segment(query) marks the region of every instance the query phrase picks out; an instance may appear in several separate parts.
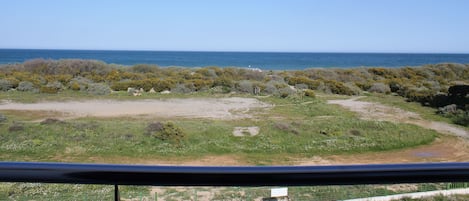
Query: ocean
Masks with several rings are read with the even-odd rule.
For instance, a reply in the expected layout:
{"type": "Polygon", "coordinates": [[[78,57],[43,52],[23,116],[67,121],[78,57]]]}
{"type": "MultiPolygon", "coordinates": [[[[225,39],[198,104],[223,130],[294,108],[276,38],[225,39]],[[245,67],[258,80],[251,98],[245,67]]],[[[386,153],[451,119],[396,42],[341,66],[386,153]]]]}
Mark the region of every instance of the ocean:
{"type": "Polygon", "coordinates": [[[216,66],[223,67],[245,67],[258,68],[264,70],[288,70],[312,68],[340,68],[363,67],[387,67],[418,66],[427,64],[446,63],[469,63],[469,54],[425,54],[403,53],[291,53],[269,52],[219,52],[175,51],[122,51],[100,50],[38,50],[16,49],[0,49],[0,64],[17,63],[37,58],[50,59],[88,59],[99,60],[109,63],[124,65],[147,64],[155,64],[164,67],[171,66],[194,67],[216,66]]]}

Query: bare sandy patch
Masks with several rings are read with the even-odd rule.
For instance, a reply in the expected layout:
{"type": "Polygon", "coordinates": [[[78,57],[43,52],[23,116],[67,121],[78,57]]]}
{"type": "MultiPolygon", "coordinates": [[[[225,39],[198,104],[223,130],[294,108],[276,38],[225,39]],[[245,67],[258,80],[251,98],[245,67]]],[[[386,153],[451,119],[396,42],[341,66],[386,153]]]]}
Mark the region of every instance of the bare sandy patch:
{"type": "MultiPolygon", "coordinates": [[[[232,155],[228,154],[226,155],[211,155],[205,156],[201,158],[182,158],[170,159],[148,158],[142,158],[130,157],[118,156],[96,157],[91,157],[85,160],[86,162],[99,163],[112,163],[123,164],[146,165],[168,165],[191,166],[235,166],[250,165],[243,157],[236,155],[232,155]]],[[[60,161],[73,161],[73,159],[70,160],[61,156],[57,156],[56,159],[60,161]]]]}
{"type": "Polygon", "coordinates": [[[337,104],[353,111],[359,114],[362,119],[384,121],[413,124],[426,128],[429,128],[443,134],[451,134],[456,136],[463,137],[469,139],[469,132],[466,130],[450,124],[442,122],[431,121],[423,119],[418,114],[404,110],[395,107],[387,106],[377,103],[367,102],[357,100],[362,97],[354,97],[354,98],[343,100],[329,100],[328,103],[331,104],[337,104]]]}
{"type": "Polygon", "coordinates": [[[309,158],[292,159],[292,165],[327,165],[350,164],[369,164],[404,163],[429,162],[465,162],[469,160],[469,143],[465,140],[461,140],[454,137],[442,137],[444,138],[439,138],[429,145],[425,145],[417,147],[391,151],[378,152],[374,152],[358,154],[329,155],[321,156],[317,156],[309,158]]]}
{"type": "Polygon", "coordinates": [[[238,137],[247,136],[255,136],[259,134],[259,132],[260,128],[256,126],[251,126],[253,127],[235,127],[233,131],[233,135],[238,137]]]}
{"type": "Polygon", "coordinates": [[[14,110],[37,111],[50,111],[59,112],[68,117],[73,118],[89,116],[98,117],[142,116],[171,117],[200,118],[221,119],[239,119],[252,117],[251,109],[270,108],[270,104],[265,103],[253,98],[243,98],[233,97],[231,98],[200,98],[178,99],[154,100],[136,100],[128,101],[106,100],[73,101],[69,102],[51,102],[25,103],[3,102],[0,106],[0,110],[14,110]]]}

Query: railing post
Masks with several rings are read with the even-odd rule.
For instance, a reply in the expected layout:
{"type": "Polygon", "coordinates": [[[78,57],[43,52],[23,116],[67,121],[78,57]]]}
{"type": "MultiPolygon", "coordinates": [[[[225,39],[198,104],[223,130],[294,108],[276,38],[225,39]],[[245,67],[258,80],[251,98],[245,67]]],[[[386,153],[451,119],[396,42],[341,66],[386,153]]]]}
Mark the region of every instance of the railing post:
{"type": "Polygon", "coordinates": [[[115,201],[120,201],[120,198],[119,191],[117,183],[115,186],[114,184],[114,196],[115,200],[114,198],[115,201]]]}

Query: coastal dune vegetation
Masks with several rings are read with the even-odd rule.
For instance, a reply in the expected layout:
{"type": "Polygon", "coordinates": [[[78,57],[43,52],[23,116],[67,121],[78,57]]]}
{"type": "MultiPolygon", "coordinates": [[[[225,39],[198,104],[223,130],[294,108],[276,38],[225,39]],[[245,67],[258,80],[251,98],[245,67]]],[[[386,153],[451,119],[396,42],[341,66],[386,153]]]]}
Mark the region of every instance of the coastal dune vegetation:
{"type": "Polygon", "coordinates": [[[160,67],[156,65],[141,64],[130,66],[122,66],[114,64],[107,64],[101,61],[73,59],[63,60],[53,60],[35,59],[21,63],[0,65],[0,91],[16,90],[35,93],[54,94],[66,91],[74,91],[92,95],[107,95],[114,91],[126,91],[131,88],[148,92],[183,94],[192,94],[196,92],[215,94],[237,93],[259,95],[271,95],[284,98],[289,96],[296,95],[299,90],[306,96],[315,96],[314,92],[345,95],[361,95],[369,93],[394,94],[402,97],[409,101],[436,108],[440,108],[440,114],[452,119],[455,123],[465,126],[469,125],[468,109],[469,73],[469,65],[452,63],[434,64],[417,67],[385,68],[362,68],[334,69],[314,68],[303,70],[275,71],[261,71],[257,69],[208,67],[200,68],[160,67]]]}

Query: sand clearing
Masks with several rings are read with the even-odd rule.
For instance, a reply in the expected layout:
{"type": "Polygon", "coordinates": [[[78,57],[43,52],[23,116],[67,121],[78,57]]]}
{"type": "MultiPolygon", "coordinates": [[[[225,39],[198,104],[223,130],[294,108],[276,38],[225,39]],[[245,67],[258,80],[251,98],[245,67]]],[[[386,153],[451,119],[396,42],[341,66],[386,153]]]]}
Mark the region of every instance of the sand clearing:
{"type": "Polygon", "coordinates": [[[367,102],[357,100],[362,97],[354,97],[354,98],[343,100],[329,100],[328,103],[331,104],[337,104],[358,113],[361,118],[371,120],[388,121],[392,122],[405,123],[417,125],[426,128],[432,129],[440,133],[445,134],[450,134],[468,139],[469,139],[469,132],[466,130],[457,126],[442,122],[431,121],[422,119],[418,114],[400,109],[395,107],[386,106],[378,103],[367,102]]]}
{"type": "Polygon", "coordinates": [[[63,113],[66,117],[73,118],[89,116],[100,117],[140,116],[173,117],[198,118],[223,119],[235,119],[248,118],[252,117],[251,109],[258,108],[270,108],[270,105],[253,98],[243,98],[233,97],[231,98],[197,98],[183,99],[149,100],[116,101],[118,100],[98,100],[62,102],[17,103],[7,102],[0,104],[0,110],[16,110],[39,111],[51,111],[63,113]]]}

